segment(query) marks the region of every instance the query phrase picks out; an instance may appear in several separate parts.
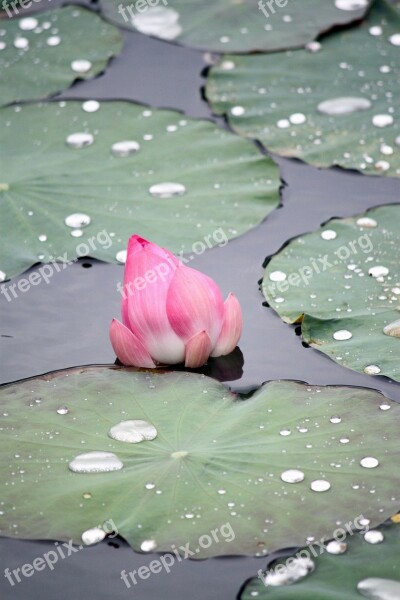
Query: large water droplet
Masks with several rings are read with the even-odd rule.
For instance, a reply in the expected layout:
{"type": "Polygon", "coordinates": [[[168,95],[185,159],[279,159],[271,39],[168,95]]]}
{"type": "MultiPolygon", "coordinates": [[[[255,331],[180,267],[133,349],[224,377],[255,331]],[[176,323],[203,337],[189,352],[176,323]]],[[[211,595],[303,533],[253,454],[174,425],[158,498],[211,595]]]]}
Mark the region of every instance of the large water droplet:
{"type": "Polygon", "coordinates": [[[303,472],[299,470],[295,469],[290,469],[283,472],[282,471],[281,477],[282,481],[286,482],[287,483],[292,483],[292,484],[301,482],[303,481],[305,476],[303,472]]]}
{"type": "Polygon", "coordinates": [[[315,480],[311,482],[311,486],[310,486],[313,491],[320,492],[324,492],[328,491],[331,487],[331,485],[329,481],[325,480],[315,480]]]}
{"type": "Polygon", "coordinates": [[[368,272],[370,276],[371,276],[375,278],[384,277],[388,275],[389,274],[389,270],[388,268],[384,266],[379,265],[377,266],[371,267],[368,272]]]}
{"type": "Polygon", "coordinates": [[[46,44],[51,47],[53,47],[58,46],[61,42],[61,38],[58,36],[51,36],[46,40],[46,44]]]}
{"type": "Polygon", "coordinates": [[[119,441],[131,443],[138,443],[147,440],[152,440],[156,438],[157,434],[156,428],[149,422],[142,420],[126,420],[128,421],[123,421],[109,429],[109,435],[110,437],[119,441]]]}
{"type": "Polygon", "coordinates": [[[378,375],[381,371],[380,367],[376,365],[369,365],[364,368],[364,373],[368,375],[378,375]]]}
{"type": "Polygon", "coordinates": [[[69,409],[65,406],[62,406],[58,408],[56,412],[61,415],[64,415],[69,413],[69,409]]]}
{"type": "Polygon", "coordinates": [[[20,19],[19,24],[19,28],[22,30],[31,30],[35,29],[38,25],[38,20],[35,18],[31,17],[27,17],[27,18],[20,19]]]}
{"type": "Polygon", "coordinates": [[[89,529],[82,533],[81,539],[85,545],[92,545],[101,542],[106,536],[106,534],[104,530],[98,527],[93,528],[89,529]]]}
{"type": "Polygon", "coordinates": [[[365,468],[376,468],[379,464],[379,460],[373,457],[365,457],[360,461],[360,465],[365,468]]]}
{"type": "Polygon", "coordinates": [[[82,103],[82,109],[86,112],[90,113],[98,111],[100,107],[100,103],[96,100],[88,100],[82,103]]]}
{"type": "Polygon", "coordinates": [[[138,142],[131,140],[125,140],[127,141],[122,141],[114,143],[111,148],[113,154],[118,157],[126,157],[131,155],[137,152],[141,148],[138,142]]]}
{"type": "Polygon", "coordinates": [[[114,471],[122,469],[123,465],[122,461],[113,453],[100,451],[94,451],[78,455],[69,463],[70,470],[76,473],[94,473],[114,471]]]}
{"type": "Polygon", "coordinates": [[[400,596],[400,582],[392,580],[380,578],[366,578],[358,583],[357,590],[365,597],[371,600],[399,600],[400,596]]]}
{"type": "Polygon", "coordinates": [[[176,196],[181,196],[187,191],[184,185],[180,183],[168,182],[164,182],[158,184],[152,185],[149,190],[150,194],[155,197],[162,198],[168,198],[176,196]]]}
{"type": "Polygon", "coordinates": [[[369,543],[372,544],[378,544],[384,541],[384,536],[382,532],[378,530],[368,530],[364,535],[364,540],[369,543]]]}
{"type": "Polygon", "coordinates": [[[393,124],[393,118],[391,115],[387,114],[379,114],[374,116],[372,120],[373,125],[380,128],[383,128],[393,124]]]}
{"type": "Polygon", "coordinates": [[[351,332],[347,330],[338,330],[333,333],[333,338],[338,341],[342,341],[351,339],[353,336],[351,332]]]}
{"type": "Polygon", "coordinates": [[[295,557],[287,564],[281,564],[276,571],[272,570],[268,571],[264,576],[263,581],[265,586],[280,586],[293,584],[304,578],[315,569],[315,564],[310,558],[302,557],[295,557]]]}
{"type": "Polygon", "coordinates": [[[116,253],[116,260],[121,263],[124,264],[126,263],[127,255],[127,250],[121,250],[116,253]]]}
{"type": "Polygon", "coordinates": [[[326,547],[326,551],[331,554],[338,555],[343,554],[346,552],[347,548],[347,544],[344,542],[340,542],[336,540],[332,540],[332,541],[328,543],[326,547]]]}
{"type": "Polygon", "coordinates": [[[334,240],[337,236],[337,235],[336,231],[327,229],[321,232],[321,238],[326,241],[334,240]]]}
{"type": "Polygon", "coordinates": [[[136,29],[144,34],[156,36],[168,40],[173,40],[181,34],[182,29],[179,23],[179,14],[175,9],[159,6],[152,7],[147,7],[143,13],[136,14],[132,22],[136,29]]]}
{"type": "Polygon", "coordinates": [[[371,103],[368,99],[360,97],[339,97],[327,100],[320,103],[317,108],[319,112],[330,116],[350,114],[363,110],[367,110],[371,107],[371,103]]]}
{"type": "Polygon", "coordinates": [[[78,132],[69,135],[66,139],[66,143],[71,147],[76,149],[80,149],[91,145],[94,141],[94,137],[92,134],[83,132],[78,132]]]}
{"type": "Polygon", "coordinates": [[[18,49],[27,49],[29,46],[29,41],[27,38],[23,37],[17,37],[14,41],[14,47],[18,49]]]}
{"type": "Polygon", "coordinates": [[[400,33],[398,33],[391,35],[389,38],[390,43],[395,46],[400,46],[400,33]]]}
{"type": "Polygon", "coordinates": [[[143,552],[149,552],[153,551],[157,548],[157,544],[155,540],[144,540],[141,544],[141,546],[140,547],[143,552]]]}
{"type": "Polygon", "coordinates": [[[89,60],[85,59],[79,59],[71,62],[71,68],[74,72],[82,74],[89,72],[92,67],[92,63],[89,60]]]}
{"type": "Polygon", "coordinates": [[[269,279],[272,281],[276,282],[280,282],[285,280],[287,276],[283,271],[274,271],[269,274],[269,279]]]}
{"type": "Polygon", "coordinates": [[[393,337],[400,337],[400,320],[397,320],[385,326],[383,330],[384,334],[393,337]]]}
{"type": "Polygon", "coordinates": [[[85,227],[90,224],[91,220],[90,216],[84,213],[72,213],[65,218],[65,223],[68,227],[75,228],[81,228],[85,227]]]}
{"type": "Polygon", "coordinates": [[[368,4],[368,0],[335,0],[335,5],[337,9],[348,11],[354,11],[365,8],[368,4]]]}
{"type": "Polygon", "coordinates": [[[377,225],[377,221],[371,218],[367,217],[362,217],[356,220],[356,222],[357,226],[365,228],[376,228],[378,224],[377,225]]]}

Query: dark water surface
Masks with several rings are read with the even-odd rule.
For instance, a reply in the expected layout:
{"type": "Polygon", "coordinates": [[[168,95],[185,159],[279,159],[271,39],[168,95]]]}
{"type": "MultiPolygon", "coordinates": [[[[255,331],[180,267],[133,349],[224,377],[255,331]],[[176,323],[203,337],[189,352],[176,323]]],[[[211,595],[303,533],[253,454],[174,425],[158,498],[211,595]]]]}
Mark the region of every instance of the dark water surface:
{"type": "MultiPolygon", "coordinates": [[[[285,184],[282,193],[282,206],[271,214],[258,228],[220,248],[213,249],[194,259],[190,265],[215,278],[225,295],[232,290],[238,297],[244,310],[244,331],[240,346],[244,358],[243,375],[239,379],[237,363],[233,365],[228,385],[243,392],[271,379],[296,379],[315,384],[345,384],[379,389],[394,400],[400,401],[400,385],[381,377],[373,378],[344,369],[319,352],[303,346],[293,327],[286,326],[271,309],[262,306],[263,298],[258,289],[264,259],[275,252],[292,237],[314,230],[330,218],[350,216],[374,206],[398,202],[400,197],[400,181],[391,179],[364,176],[335,169],[321,171],[296,161],[278,159],[285,184]]],[[[120,297],[115,285],[123,278],[123,267],[85,259],[54,275],[49,284],[35,287],[11,302],[0,296],[0,384],[76,365],[113,363],[115,357],[108,338],[108,328],[111,318],[120,315],[120,297]]],[[[186,561],[175,566],[171,574],[161,573],[128,589],[120,579],[121,570],[131,571],[149,563],[155,556],[135,553],[123,542],[118,541],[118,547],[105,543],[76,553],[55,565],[54,572],[47,569],[12,587],[3,576],[3,570],[17,568],[54,548],[53,543],[0,539],[0,600],[40,600],[122,599],[126,598],[176,600],[233,600],[243,582],[265,564],[265,559],[239,558],[186,561]]],[[[201,74],[206,65],[202,53],[157,41],[135,33],[124,32],[125,44],[122,54],[116,58],[105,74],[91,81],[78,84],[59,97],[66,98],[125,99],[183,111],[189,116],[212,118],[209,108],[202,98],[201,87],[204,83],[201,74]]],[[[58,0],[41,3],[46,10],[62,3],[58,0]]]]}

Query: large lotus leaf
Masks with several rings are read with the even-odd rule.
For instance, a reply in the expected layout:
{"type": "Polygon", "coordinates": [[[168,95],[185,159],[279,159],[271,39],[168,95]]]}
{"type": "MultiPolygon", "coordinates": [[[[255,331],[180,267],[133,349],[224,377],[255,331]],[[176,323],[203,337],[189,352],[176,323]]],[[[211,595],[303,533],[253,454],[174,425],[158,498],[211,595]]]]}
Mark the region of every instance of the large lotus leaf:
{"type": "Polygon", "coordinates": [[[370,0],[306,0],[298,2],[292,0],[264,1],[260,3],[255,0],[175,0],[152,2],[153,8],[146,7],[142,10],[137,10],[134,3],[127,0],[100,0],[103,14],[116,24],[167,40],[173,40],[191,47],[222,52],[248,52],[256,50],[269,51],[301,47],[315,39],[319,34],[337,25],[344,25],[362,17],[370,4],[370,0]]]}
{"type": "Polygon", "coordinates": [[[300,158],[319,167],[337,165],[371,174],[400,175],[400,124],[395,113],[397,105],[395,101],[400,78],[400,14],[381,0],[376,1],[368,18],[358,27],[335,33],[323,39],[319,51],[300,50],[266,56],[225,56],[219,64],[212,68],[207,87],[207,95],[216,113],[227,114],[230,123],[239,134],[259,139],[268,148],[282,155],[300,158]]]}
{"type": "Polygon", "coordinates": [[[283,320],[289,323],[301,323],[304,340],[343,365],[358,371],[373,375],[381,374],[400,381],[400,364],[399,360],[400,344],[400,247],[399,243],[400,205],[390,205],[374,209],[365,214],[352,218],[332,220],[318,231],[295,239],[270,260],[266,268],[262,288],[267,301],[283,320]]]}
{"type": "Polygon", "coordinates": [[[105,367],[74,369],[2,387],[0,395],[3,416],[0,437],[0,471],[3,505],[0,520],[0,534],[21,538],[72,539],[79,543],[83,531],[110,520],[133,548],[166,550],[189,543],[195,558],[226,554],[263,554],[278,548],[304,544],[308,536],[331,536],[337,521],[348,521],[362,514],[377,525],[398,508],[400,475],[394,466],[397,459],[400,406],[372,390],[344,387],[314,387],[291,381],[270,382],[246,400],[236,397],[221,384],[202,375],[175,372],[157,374],[105,367]],[[75,473],[68,468],[77,455],[90,452],[112,452],[123,464],[123,469],[101,473],[75,473]],[[121,442],[107,436],[110,429],[121,421],[143,419],[159,432],[155,439],[138,443],[121,442]],[[203,537],[220,530],[218,542],[207,545],[203,537]],[[375,469],[361,466],[364,458],[377,459],[375,469]],[[295,473],[298,483],[289,483],[292,468],[302,472],[304,480],[295,473]],[[312,490],[321,479],[329,489],[324,492],[312,490]],[[228,535],[229,526],[219,529],[229,523],[235,535],[228,535]]]}
{"type": "Polygon", "coordinates": [[[174,251],[199,252],[210,246],[224,243],[258,224],[279,202],[279,170],[270,158],[261,155],[253,144],[208,122],[186,119],[177,112],[161,110],[151,111],[129,102],[104,102],[92,113],[97,104],[72,101],[8,107],[0,111],[0,146],[3,153],[0,190],[0,269],[10,277],[39,261],[46,262],[66,254],[69,261],[86,254],[107,261],[116,262],[116,254],[125,248],[130,235],[135,232],[174,251]],[[72,218],[72,224],[80,224],[79,212],[90,217],[90,225],[76,231],[65,224],[66,216],[78,214],[78,219],[72,218]],[[99,235],[104,230],[111,236],[99,235]]]}
{"type": "MultiPolygon", "coordinates": [[[[400,525],[390,525],[370,533],[370,539],[378,539],[383,536],[383,542],[371,543],[365,540],[362,534],[355,535],[346,539],[347,549],[344,553],[335,555],[325,550],[320,556],[320,548],[314,548],[314,553],[308,548],[302,549],[299,553],[299,557],[311,557],[315,565],[315,569],[303,579],[298,581],[293,585],[265,586],[260,577],[251,579],[245,586],[240,596],[240,600],[292,600],[360,600],[365,597],[371,600],[397,600],[400,596],[399,556],[400,548],[400,525]]],[[[271,573],[275,573],[277,565],[285,565],[285,559],[280,559],[267,570],[271,573]]],[[[297,557],[295,553],[290,558],[297,557]]],[[[295,573],[296,567],[291,572],[295,573]]]]}
{"type": "Polygon", "coordinates": [[[4,105],[12,102],[45,97],[63,90],[71,85],[77,78],[84,79],[91,78],[104,70],[110,58],[118,54],[122,47],[122,38],[117,28],[107,23],[94,13],[77,6],[69,6],[27,17],[10,19],[5,17],[0,22],[0,77],[2,83],[0,89],[0,105],[4,105]]]}

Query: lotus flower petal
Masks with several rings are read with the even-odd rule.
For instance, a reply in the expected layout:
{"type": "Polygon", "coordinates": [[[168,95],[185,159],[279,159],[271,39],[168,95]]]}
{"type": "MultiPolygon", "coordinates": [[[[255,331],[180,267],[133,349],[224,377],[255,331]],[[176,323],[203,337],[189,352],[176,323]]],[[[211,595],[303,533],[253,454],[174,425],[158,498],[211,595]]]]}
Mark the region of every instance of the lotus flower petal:
{"type": "Polygon", "coordinates": [[[191,368],[198,368],[205,364],[210,354],[212,346],[211,341],[206,331],[202,331],[189,340],[186,345],[185,366],[191,368]]]}
{"type": "Polygon", "coordinates": [[[242,312],[239,302],[234,294],[230,293],[224,304],[224,318],[222,328],[217,342],[211,354],[214,357],[226,355],[233,351],[238,342],[242,332],[242,312]]]}
{"type": "Polygon", "coordinates": [[[150,355],[140,340],[124,325],[117,320],[113,318],[110,328],[110,337],[113,348],[120,362],[126,366],[133,366],[147,368],[155,368],[155,364],[150,355]]]}

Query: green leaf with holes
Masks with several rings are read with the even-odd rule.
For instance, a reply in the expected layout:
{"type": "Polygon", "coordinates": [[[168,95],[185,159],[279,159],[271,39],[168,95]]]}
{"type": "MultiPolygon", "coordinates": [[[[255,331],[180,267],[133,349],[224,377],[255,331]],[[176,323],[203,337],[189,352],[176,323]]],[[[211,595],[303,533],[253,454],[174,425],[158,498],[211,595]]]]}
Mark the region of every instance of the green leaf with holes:
{"type": "Polygon", "coordinates": [[[374,209],[363,215],[345,219],[334,219],[316,232],[294,239],[269,261],[265,272],[262,288],[265,297],[272,308],[288,323],[301,323],[304,340],[346,367],[372,375],[384,375],[400,381],[399,353],[400,349],[400,248],[399,241],[400,205],[390,205],[374,209]]]}
{"type": "Polygon", "coordinates": [[[1,387],[2,425],[0,432],[0,475],[2,494],[1,535],[34,539],[72,539],[79,544],[82,532],[110,521],[133,548],[166,551],[189,543],[194,559],[217,555],[265,554],[278,548],[304,544],[307,537],[331,536],[337,521],[348,521],[363,513],[376,525],[398,508],[400,475],[393,467],[397,459],[400,406],[372,390],[347,387],[317,387],[289,381],[270,382],[245,400],[231,393],[220,383],[201,375],[182,373],[147,373],[124,368],[77,368],[1,387]],[[76,473],[68,466],[78,455],[91,452],[113,453],[124,467],[110,472],[76,473]],[[109,430],[121,421],[143,420],[157,429],[157,438],[132,444],[109,437],[109,430]],[[375,468],[362,466],[366,457],[374,460],[375,468]],[[216,529],[219,538],[209,543],[208,538],[216,529]],[[294,469],[296,483],[291,483],[294,469]]]}
{"type": "MultiPolygon", "coordinates": [[[[326,546],[312,546],[301,549],[299,552],[278,560],[269,566],[262,577],[254,578],[247,582],[240,596],[240,600],[317,600],[360,600],[364,597],[379,600],[396,600],[400,597],[399,559],[400,543],[400,525],[385,525],[367,534],[366,538],[360,533],[347,537],[346,542],[340,542],[341,548],[336,544],[327,546],[330,551],[326,550],[326,546]],[[314,570],[293,584],[265,585],[264,582],[278,581],[279,569],[283,578],[301,576],[301,570],[305,574],[306,563],[310,558],[314,563],[314,570]],[[295,559],[290,568],[286,562],[290,557],[295,559]],[[331,553],[338,550],[342,553],[336,555],[331,553]],[[366,539],[373,539],[375,543],[367,542],[366,539]]],[[[338,539],[343,539],[346,529],[338,528],[338,539]]]]}
{"type": "Polygon", "coordinates": [[[335,33],[322,39],[320,51],[300,50],[266,56],[226,56],[211,70],[207,85],[207,96],[216,114],[227,114],[230,123],[236,131],[242,135],[260,140],[268,149],[285,156],[296,157],[319,167],[336,165],[370,174],[400,175],[400,123],[396,115],[396,96],[400,74],[400,14],[382,0],[377,0],[368,18],[358,27],[335,33]]]}
{"type": "Polygon", "coordinates": [[[371,2],[367,0],[306,0],[299,2],[290,0],[266,1],[259,2],[255,0],[175,0],[152,2],[152,6],[138,9],[128,0],[99,0],[105,17],[118,25],[166,40],[178,42],[190,47],[219,52],[233,52],[270,51],[301,47],[315,39],[319,34],[339,25],[345,25],[363,17],[371,2]]]}
{"type": "Polygon", "coordinates": [[[198,253],[243,233],[260,223],[279,203],[279,169],[269,157],[262,156],[254,145],[206,121],[187,119],[177,112],[162,110],[152,111],[128,102],[104,102],[100,104],[72,101],[68,102],[24,105],[17,112],[11,107],[0,110],[0,147],[3,154],[0,187],[0,270],[11,277],[38,262],[49,262],[59,257],[64,262],[86,255],[115,263],[117,253],[125,249],[129,236],[136,233],[176,252],[198,253]],[[79,213],[90,217],[90,224],[81,228],[79,213]],[[65,224],[66,217],[78,214],[70,223],[77,224],[75,230],[65,224]]]}
{"type": "MultiPolygon", "coordinates": [[[[70,6],[42,13],[11,19],[4,17],[0,22],[0,30],[4,33],[0,38],[0,76],[2,83],[0,90],[0,105],[4,105],[12,102],[43,98],[66,89],[77,79],[89,79],[104,71],[110,59],[119,54],[122,48],[122,37],[117,28],[107,23],[93,12],[77,6],[70,6]]],[[[9,6],[9,12],[14,13],[9,6]]]]}

